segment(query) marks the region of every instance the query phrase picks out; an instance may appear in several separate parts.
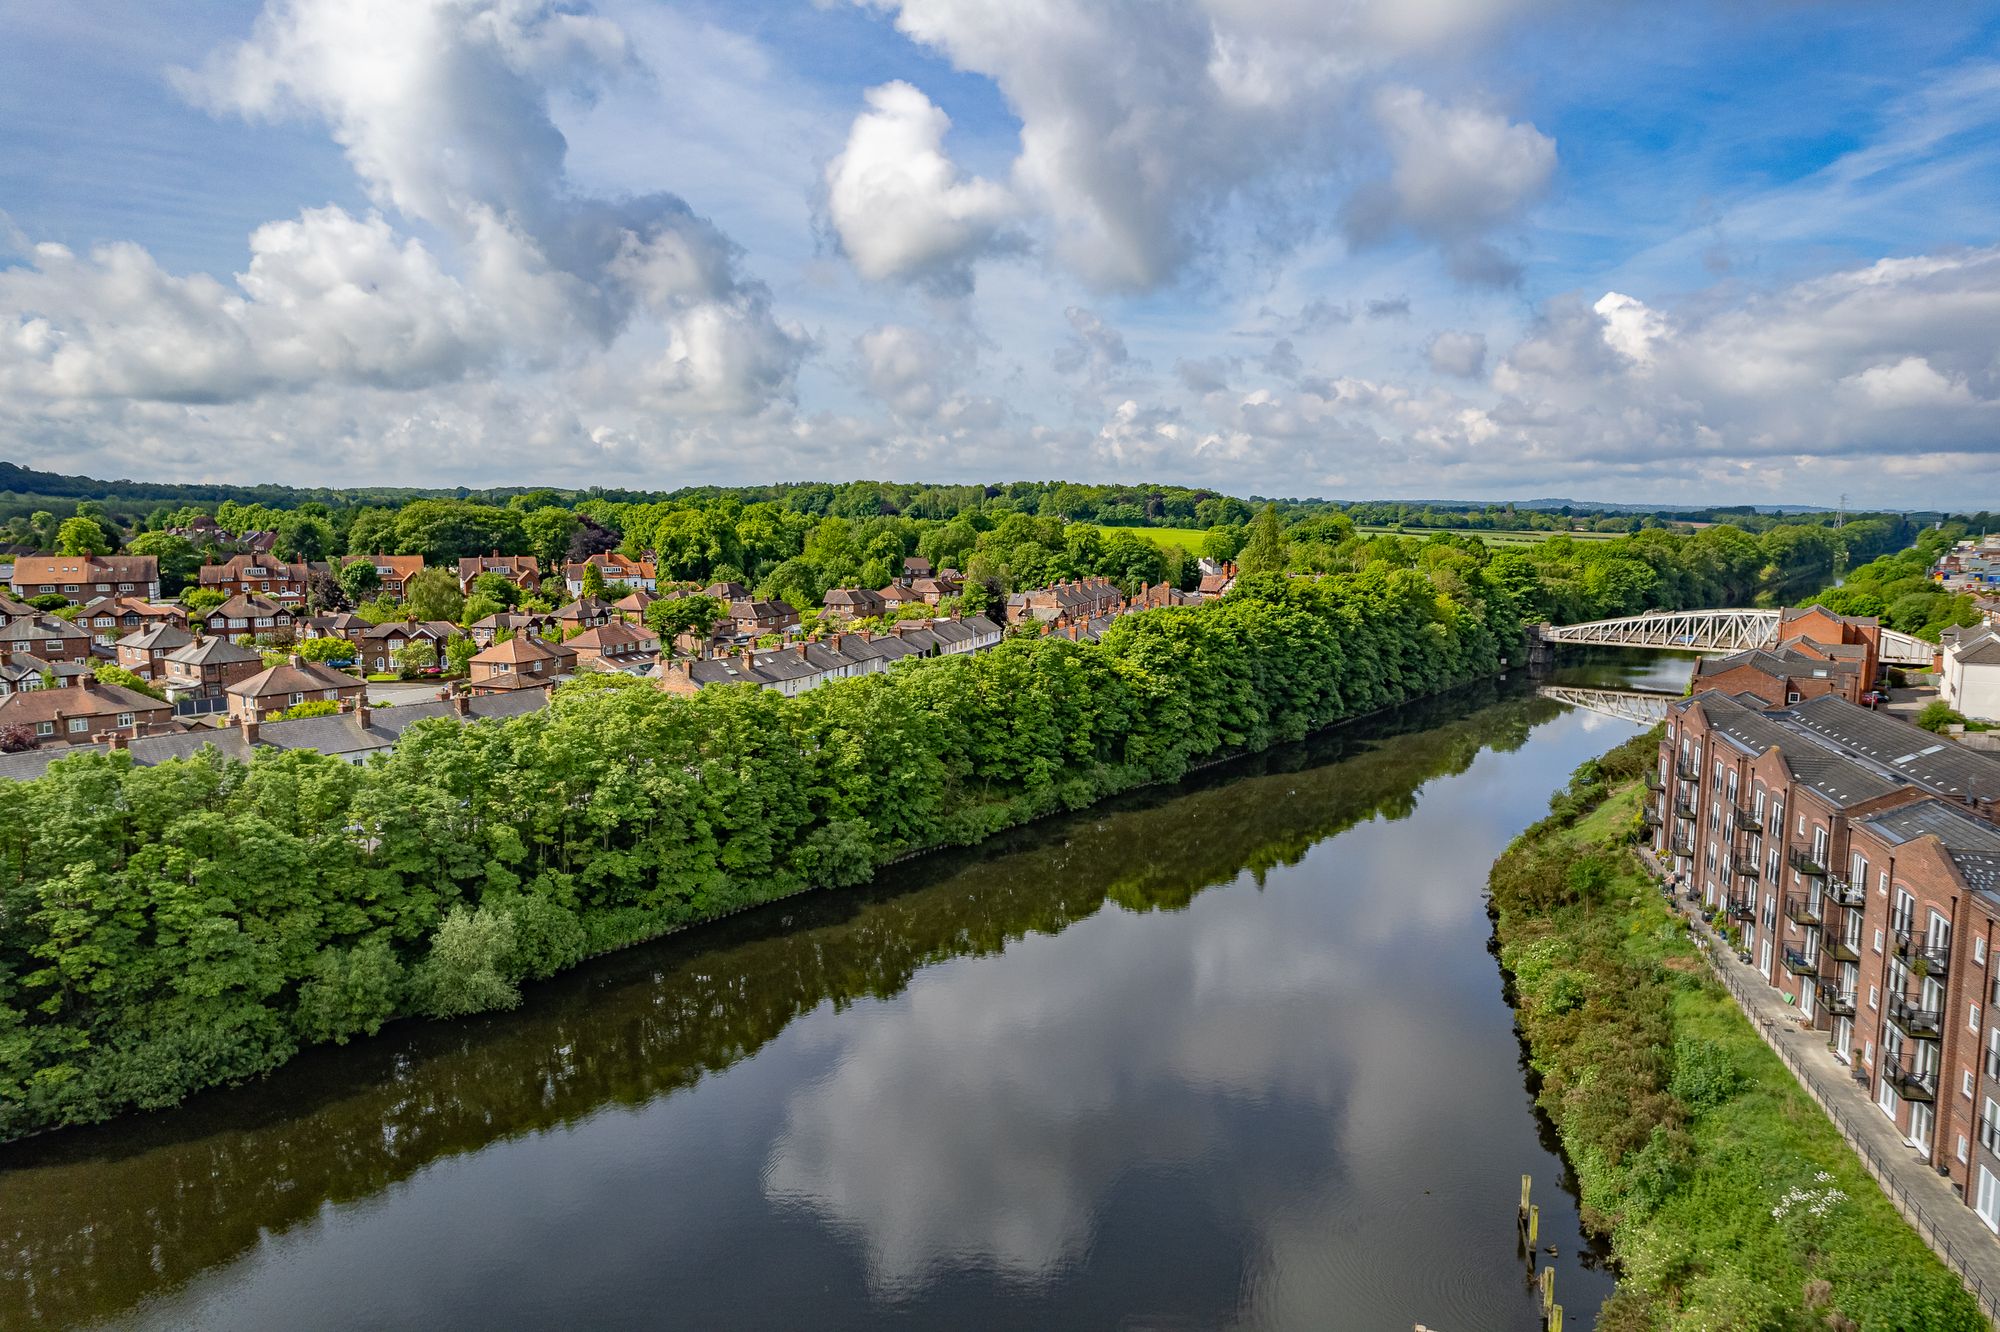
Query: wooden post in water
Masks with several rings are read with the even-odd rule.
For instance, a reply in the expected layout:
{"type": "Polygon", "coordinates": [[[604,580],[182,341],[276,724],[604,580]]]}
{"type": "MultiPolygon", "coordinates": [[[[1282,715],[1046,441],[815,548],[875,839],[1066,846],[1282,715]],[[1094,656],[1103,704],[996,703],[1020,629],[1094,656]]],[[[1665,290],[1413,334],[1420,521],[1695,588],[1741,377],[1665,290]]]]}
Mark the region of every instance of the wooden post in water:
{"type": "Polygon", "coordinates": [[[1553,1306],[1549,1323],[1549,1332],[1562,1332],[1563,1316],[1563,1307],[1558,1304],[1553,1306]]]}
{"type": "Polygon", "coordinates": [[[1539,1210],[1538,1206],[1531,1205],[1528,1211],[1528,1243],[1531,1254],[1538,1242],[1539,1210]]]}
{"type": "Polygon", "coordinates": [[[1548,1320],[1555,1305],[1554,1296],[1554,1279],[1555,1273],[1553,1267],[1544,1267],[1541,1271],[1541,1289],[1544,1320],[1548,1320]]]}

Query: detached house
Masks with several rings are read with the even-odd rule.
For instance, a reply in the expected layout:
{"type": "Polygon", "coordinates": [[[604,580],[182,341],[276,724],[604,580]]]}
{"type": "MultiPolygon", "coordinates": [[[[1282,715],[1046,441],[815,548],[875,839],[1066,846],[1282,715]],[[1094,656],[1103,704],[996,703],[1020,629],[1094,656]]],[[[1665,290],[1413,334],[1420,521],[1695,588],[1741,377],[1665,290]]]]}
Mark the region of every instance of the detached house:
{"type": "Polygon", "coordinates": [[[311,569],[309,564],[278,561],[265,555],[239,554],[220,564],[201,566],[198,577],[200,587],[221,592],[230,598],[256,596],[290,606],[303,602],[311,569]]]}
{"type": "Polygon", "coordinates": [[[294,623],[294,614],[287,607],[262,595],[237,595],[201,617],[207,632],[212,635],[228,637],[274,633],[281,630],[290,631],[294,623]]]}
{"type": "Polygon", "coordinates": [[[170,624],[162,624],[126,636],[115,645],[116,661],[119,666],[150,682],[162,678],[164,659],[173,652],[194,642],[194,638],[187,631],[170,624]]]}
{"type": "Polygon", "coordinates": [[[193,641],[167,655],[161,662],[159,679],[171,700],[178,704],[191,700],[209,704],[192,711],[219,710],[226,699],[228,688],[263,672],[265,668],[261,653],[235,644],[224,638],[208,637],[193,641]]]}
{"type": "Polygon", "coordinates": [[[562,673],[566,664],[562,652],[528,635],[518,635],[514,638],[487,647],[469,660],[468,687],[473,694],[495,693],[546,686],[562,673]]]}
{"type": "Polygon", "coordinates": [[[171,603],[152,603],[133,595],[118,594],[99,598],[87,604],[77,621],[84,624],[102,640],[106,641],[159,624],[172,624],[184,629],[188,626],[186,613],[178,606],[171,603]]]}
{"type": "Polygon", "coordinates": [[[55,556],[23,555],[15,560],[12,584],[16,596],[24,598],[45,595],[61,595],[74,602],[85,602],[100,596],[126,594],[155,599],[160,595],[158,561],[156,556],[55,556]]]}
{"type": "Polygon", "coordinates": [[[564,564],[564,576],[567,589],[571,596],[581,595],[586,567],[597,566],[606,583],[624,583],[630,588],[651,591],[657,587],[657,565],[651,560],[633,560],[617,552],[603,552],[589,557],[583,561],[564,564]]]}
{"type": "Polygon", "coordinates": [[[342,569],[357,562],[366,562],[373,566],[380,581],[382,595],[401,601],[408,580],[424,569],[425,561],[422,555],[397,555],[368,554],[347,556],[341,560],[342,569]]]}
{"type": "Polygon", "coordinates": [[[652,631],[613,621],[591,629],[567,641],[564,646],[574,652],[578,667],[602,670],[641,671],[651,666],[657,659],[659,652],[659,639],[652,631]]]}
{"type": "Polygon", "coordinates": [[[447,643],[461,632],[447,621],[411,621],[390,622],[367,629],[361,634],[360,649],[367,670],[382,672],[396,669],[396,654],[412,643],[427,642],[435,649],[439,663],[443,663],[447,643]]]}
{"type": "Polygon", "coordinates": [[[567,633],[603,625],[618,617],[611,604],[593,596],[581,598],[557,609],[551,617],[560,629],[567,633]]]}
{"type": "Polygon", "coordinates": [[[225,688],[231,717],[240,722],[260,722],[306,702],[327,701],[350,705],[365,698],[365,682],[331,668],[294,655],[284,662],[225,688]]]}
{"type": "Polygon", "coordinates": [[[147,728],[171,721],[171,708],[167,704],[131,689],[101,683],[86,675],[67,687],[11,693],[0,704],[0,728],[21,725],[27,727],[38,745],[87,743],[111,733],[142,734],[147,728]]]}
{"type": "Polygon", "coordinates": [[[538,565],[532,556],[502,556],[496,549],[489,556],[463,558],[458,562],[457,571],[461,592],[469,596],[474,582],[482,574],[498,574],[527,593],[539,593],[541,586],[541,577],[538,565]]]}
{"type": "Polygon", "coordinates": [[[13,620],[0,628],[0,662],[11,661],[21,656],[33,656],[49,662],[88,661],[91,655],[91,635],[86,629],[60,617],[37,614],[31,618],[13,620]]]}

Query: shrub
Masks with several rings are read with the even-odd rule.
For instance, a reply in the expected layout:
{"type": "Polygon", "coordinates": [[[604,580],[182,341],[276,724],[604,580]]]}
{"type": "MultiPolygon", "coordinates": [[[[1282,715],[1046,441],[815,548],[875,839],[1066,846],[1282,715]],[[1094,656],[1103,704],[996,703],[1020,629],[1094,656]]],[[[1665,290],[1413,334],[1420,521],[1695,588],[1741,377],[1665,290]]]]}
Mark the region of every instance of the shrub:
{"type": "Polygon", "coordinates": [[[518,1005],[520,997],[518,988],[506,973],[515,945],[515,929],[512,915],[486,907],[473,911],[462,906],[453,908],[436,931],[429,954],[412,976],[412,994],[419,1010],[430,1017],[449,1018],[518,1005]]]}

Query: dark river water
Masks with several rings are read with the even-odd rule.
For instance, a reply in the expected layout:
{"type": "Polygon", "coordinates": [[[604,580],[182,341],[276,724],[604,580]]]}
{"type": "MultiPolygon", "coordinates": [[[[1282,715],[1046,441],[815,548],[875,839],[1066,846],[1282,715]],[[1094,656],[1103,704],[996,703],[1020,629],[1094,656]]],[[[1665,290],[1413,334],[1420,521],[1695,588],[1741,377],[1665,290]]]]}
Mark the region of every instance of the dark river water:
{"type": "MultiPolygon", "coordinates": [[[[1480,897],[1488,864],[1580,761],[1634,734],[1633,724],[1548,702],[1519,681],[1475,688],[964,851],[904,865],[868,889],[812,895],[609,958],[529,990],[522,1009],[484,1021],[396,1025],[374,1040],[309,1054],[261,1084],[207,1095],[181,1109],[0,1149],[0,1326],[196,1328],[1186,1328],[1535,1329],[1538,1304],[1512,1223],[1521,1173],[1532,1173],[1569,1327],[1586,1327],[1612,1280],[1587,1254],[1551,1137],[1534,1112],[1480,897]]],[[[1635,656],[1571,668],[1570,681],[1679,689],[1686,662],[1635,656]]]]}

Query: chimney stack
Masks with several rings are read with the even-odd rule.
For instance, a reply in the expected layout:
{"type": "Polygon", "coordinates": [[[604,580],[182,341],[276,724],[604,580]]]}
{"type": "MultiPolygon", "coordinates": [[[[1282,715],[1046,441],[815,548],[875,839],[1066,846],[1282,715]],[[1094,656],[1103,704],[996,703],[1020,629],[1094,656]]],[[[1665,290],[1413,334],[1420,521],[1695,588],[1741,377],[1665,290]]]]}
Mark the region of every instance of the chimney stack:
{"type": "Polygon", "coordinates": [[[462,719],[469,717],[470,713],[469,702],[469,694],[454,692],[451,696],[451,702],[455,715],[462,719]]]}
{"type": "Polygon", "coordinates": [[[354,713],[360,726],[365,729],[370,724],[371,708],[364,696],[358,696],[354,702],[354,713]]]}
{"type": "Polygon", "coordinates": [[[257,741],[260,729],[260,723],[252,717],[244,717],[240,723],[240,728],[245,745],[254,745],[257,741]]]}
{"type": "Polygon", "coordinates": [[[77,678],[77,686],[85,692],[95,692],[98,688],[99,683],[93,674],[86,674],[77,678]]]}
{"type": "Polygon", "coordinates": [[[742,664],[746,672],[755,669],[755,658],[754,647],[747,646],[743,649],[742,658],[742,664]]]}

